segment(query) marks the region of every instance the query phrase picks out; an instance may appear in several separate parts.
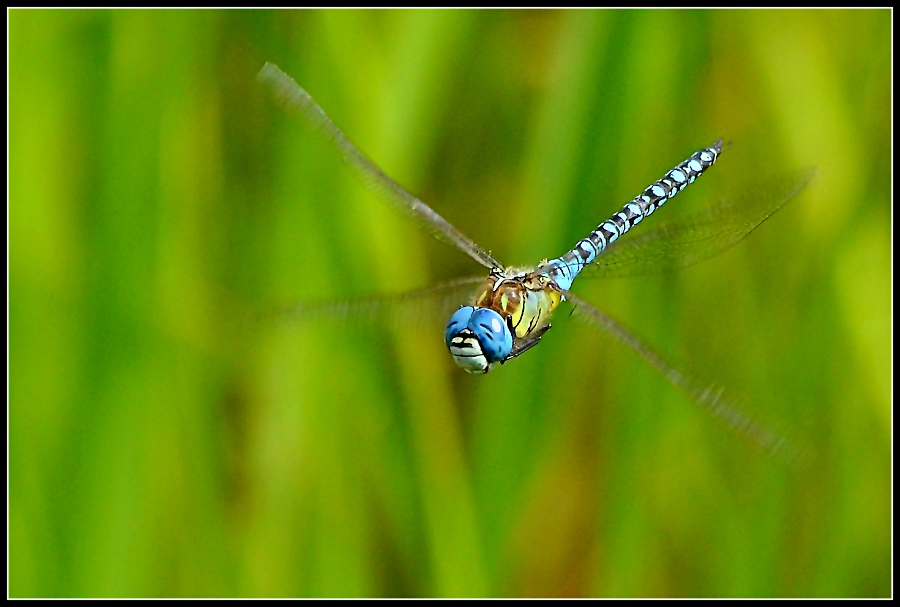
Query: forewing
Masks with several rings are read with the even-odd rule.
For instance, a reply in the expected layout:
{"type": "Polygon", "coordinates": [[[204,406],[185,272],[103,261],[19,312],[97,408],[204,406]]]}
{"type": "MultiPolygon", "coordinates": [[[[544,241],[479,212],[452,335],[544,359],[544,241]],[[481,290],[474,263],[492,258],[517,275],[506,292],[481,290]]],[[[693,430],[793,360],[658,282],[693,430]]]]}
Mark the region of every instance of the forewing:
{"type": "Polygon", "coordinates": [[[346,163],[367,188],[392,207],[413,218],[420,227],[438,239],[455,247],[488,268],[503,268],[500,263],[427,205],[407,191],[388,176],[352,143],[348,137],[334,124],[319,105],[290,77],[273,64],[267,62],[258,75],[258,79],[273,95],[276,101],[290,113],[301,118],[336,147],[346,163]]]}

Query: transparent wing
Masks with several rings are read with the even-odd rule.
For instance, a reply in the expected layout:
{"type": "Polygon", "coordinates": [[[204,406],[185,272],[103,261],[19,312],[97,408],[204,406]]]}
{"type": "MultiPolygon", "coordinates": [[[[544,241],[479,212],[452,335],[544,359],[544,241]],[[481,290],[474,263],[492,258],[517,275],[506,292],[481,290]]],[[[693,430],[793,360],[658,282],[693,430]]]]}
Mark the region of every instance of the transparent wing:
{"type": "Polygon", "coordinates": [[[333,301],[297,304],[261,315],[261,319],[307,322],[335,321],[342,324],[359,322],[410,329],[433,329],[436,322],[446,324],[452,312],[464,304],[471,304],[478,288],[486,282],[485,275],[447,281],[424,289],[401,294],[373,296],[341,301],[333,301]]]}
{"type": "Polygon", "coordinates": [[[598,309],[570,292],[563,291],[564,295],[575,307],[573,315],[606,332],[629,347],[664,375],[668,381],[681,390],[706,410],[733,430],[748,438],[766,452],[776,456],[792,465],[804,458],[805,452],[785,437],[761,424],[746,414],[732,401],[723,395],[723,391],[701,383],[673,366],[624,328],[598,309]]]}
{"type": "Polygon", "coordinates": [[[723,201],[694,216],[676,221],[660,223],[614,244],[582,272],[581,276],[602,277],[621,277],[645,275],[665,272],[693,265],[713,257],[736,245],[801,191],[815,174],[815,169],[807,169],[793,174],[776,178],[758,187],[723,201]]]}
{"type": "Polygon", "coordinates": [[[345,161],[368,189],[390,205],[414,219],[420,227],[438,239],[455,247],[488,268],[503,268],[500,263],[427,205],[411,194],[389,177],[358,149],[315,102],[307,92],[274,64],[266,63],[258,75],[259,81],[268,88],[278,103],[289,112],[302,118],[336,147],[345,161]]]}

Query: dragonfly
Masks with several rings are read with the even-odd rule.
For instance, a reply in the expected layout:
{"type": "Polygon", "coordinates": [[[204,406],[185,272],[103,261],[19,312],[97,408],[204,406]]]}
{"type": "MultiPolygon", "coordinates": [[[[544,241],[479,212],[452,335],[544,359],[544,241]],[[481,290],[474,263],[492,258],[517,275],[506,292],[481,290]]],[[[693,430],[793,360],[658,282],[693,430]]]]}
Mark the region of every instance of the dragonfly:
{"type": "MultiPolygon", "coordinates": [[[[467,373],[483,375],[536,347],[551,328],[551,316],[564,300],[570,302],[580,318],[612,335],[657,369],[666,379],[717,418],[765,450],[793,462],[802,454],[785,436],[757,422],[718,390],[684,373],[603,312],[571,291],[575,279],[584,273],[599,276],[630,276],[685,267],[715,256],[740,242],[805,187],[815,172],[811,168],[783,178],[770,187],[752,192],[755,200],[724,202],[682,222],[659,224],[638,237],[618,241],[713,166],[725,149],[721,139],[691,155],[641,192],[560,257],[542,260],[535,268],[507,267],[432,209],[393,180],[351,142],[304,89],[271,62],[264,65],[257,78],[283,109],[305,122],[333,145],[344,161],[369,191],[398,211],[412,218],[421,229],[487,267],[489,275],[450,281],[395,299],[417,302],[445,293],[469,295],[450,316],[443,337],[453,361],[467,373]]],[[[376,298],[356,307],[381,311],[391,303],[389,298],[376,298]]]]}

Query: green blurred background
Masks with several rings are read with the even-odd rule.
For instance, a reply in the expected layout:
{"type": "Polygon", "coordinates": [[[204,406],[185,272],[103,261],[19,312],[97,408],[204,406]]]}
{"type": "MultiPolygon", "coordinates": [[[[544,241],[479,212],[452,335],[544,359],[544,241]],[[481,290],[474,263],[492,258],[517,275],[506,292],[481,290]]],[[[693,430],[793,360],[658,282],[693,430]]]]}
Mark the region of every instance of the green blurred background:
{"type": "Polygon", "coordinates": [[[13,11],[9,12],[9,591],[12,596],[888,596],[891,592],[890,11],[629,11],[587,12],[425,11],[13,11]],[[351,138],[390,174],[505,263],[532,263],[561,253],[669,168],[719,137],[734,142],[713,170],[663,211],[676,219],[730,194],[764,189],[767,175],[813,165],[819,172],[807,189],[735,249],[688,270],[643,278],[576,282],[575,289],[695,376],[725,389],[747,412],[811,450],[808,459],[789,467],[716,421],[631,351],[562,312],[542,346],[486,377],[468,376],[453,365],[442,343],[445,318],[414,308],[410,324],[256,318],[287,304],[397,293],[484,271],[468,258],[432,240],[363,190],[330,147],[285,116],[254,80],[265,61],[275,62],[307,88],[351,138]]]}

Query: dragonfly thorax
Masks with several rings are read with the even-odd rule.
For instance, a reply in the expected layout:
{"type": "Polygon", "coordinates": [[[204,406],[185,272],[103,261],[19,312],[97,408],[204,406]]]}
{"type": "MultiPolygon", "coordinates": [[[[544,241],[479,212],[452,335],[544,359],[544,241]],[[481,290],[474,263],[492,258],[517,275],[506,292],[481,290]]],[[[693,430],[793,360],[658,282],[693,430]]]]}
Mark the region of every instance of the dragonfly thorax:
{"type": "Polygon", "coordinates": [[[504,272],[493,271],[489,276],[486,285],[477,295],[475,305],[492,309],[504,317],[509,317],[516,340],[526,339],[548,322],[551,315],[562,299],[561,293],[555,288],[555,284],[546,274],[524,271],[508,270],[504,272]]]}

